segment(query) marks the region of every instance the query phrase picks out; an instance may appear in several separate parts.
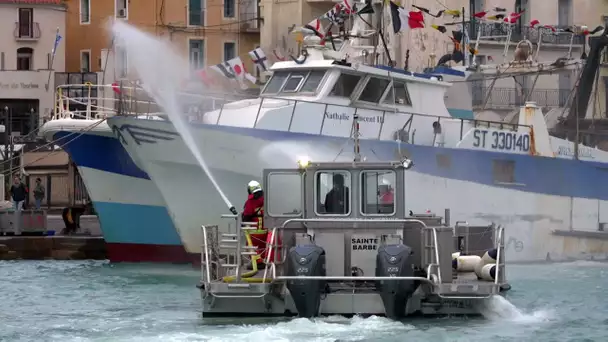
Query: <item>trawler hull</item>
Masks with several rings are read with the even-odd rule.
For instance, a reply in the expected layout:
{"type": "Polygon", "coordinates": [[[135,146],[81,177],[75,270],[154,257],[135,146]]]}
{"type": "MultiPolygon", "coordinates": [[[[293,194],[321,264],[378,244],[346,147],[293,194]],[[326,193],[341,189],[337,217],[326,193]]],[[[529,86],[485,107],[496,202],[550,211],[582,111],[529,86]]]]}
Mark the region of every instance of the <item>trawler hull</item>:
{"type": "Polygon", "coordinates": [[[191,261],[185,251],[178,235],[165,207],[162,197],[154,184],[144,172],[137,168],[120,144],[112,135],[107,125],[102,125],[91,131],[82,133],[82,129],[91,125],[91,121],[68,119],[49,121],[40,131],[50,140],[62,139],[58,142],[68,153],[77,166],[99,219],[102,232],[106,243],[109,260],[113,262],[145,262],[186,263],[191,261]]]}
{"type": "MultiPolygon", "coordinates": [[[[608,185],[603,182],[605,164],[561,159],[453,148],[444,148],[406,144],[393,141],[361,140],[361,152],[369,160],[393,160],[405,154],[414,161],[416,166],[407,175],[406,209],[419,213],[428,210],[439,212],[447,207],[451,208],[453,220],[465,220],[471,225],[486,225],[492,222],[509,226],[506,238],[506,255],[509,260],[518,262],[555,261],[586,259],[606,259],[608,255],[608,241],[603,232],[598,232],[599,227],[608,220],[608,185]]],[[[164,197],[167,207],[189,253],[200,254],[200,225],[218,225],[222,223],[217,213],[228,213],[228,209],[188,148],[169,122],[143,120],[126,117],[112,117],[109,122],[128,152],[150,176],[164,197]],[[154,132],[155,138],[140,139],[142,132],[154,132]]],[[[219,186],[235,207],[240,208],[246,197],[245,185],[252,179],[258,179],[263,168],[293,167],[299,157],[306,156],[313,160],[347,160],[352,158],[352,146],[346,138],[278,131],[201,124],[189,126],[196,143],[219,186]]]]}

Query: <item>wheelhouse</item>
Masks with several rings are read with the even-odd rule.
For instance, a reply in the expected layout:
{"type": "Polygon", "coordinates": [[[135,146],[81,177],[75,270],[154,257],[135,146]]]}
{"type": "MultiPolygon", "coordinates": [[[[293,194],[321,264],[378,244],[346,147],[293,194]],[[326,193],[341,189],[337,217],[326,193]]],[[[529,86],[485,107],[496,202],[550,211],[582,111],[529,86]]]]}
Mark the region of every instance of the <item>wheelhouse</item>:
{"type": "Polygon", "coordinates": [[[381,69],[366,67],[370,70],[361,70],[334,64],[325,64],[321,66],[293,66],[276,69],[262,91],[262,97],[296,98],[302,101],[309,97],[311,101],[317,101],[323,99],[330,103],[342,105],[353,105],[358,107],[374,109],[381,107],[392,109],[405,109],[413,107],[408,85],[411,81],[407,75],[398,73],[390,73],[381,69]]]}

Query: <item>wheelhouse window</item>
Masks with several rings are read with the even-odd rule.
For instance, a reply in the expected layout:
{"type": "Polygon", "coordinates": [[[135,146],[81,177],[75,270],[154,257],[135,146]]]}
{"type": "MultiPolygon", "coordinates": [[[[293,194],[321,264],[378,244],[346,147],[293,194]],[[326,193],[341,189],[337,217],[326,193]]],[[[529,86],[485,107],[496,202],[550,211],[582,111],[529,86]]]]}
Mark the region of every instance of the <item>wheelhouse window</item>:
{"type": "Polygon", "coordinates": [[[395,214],[395,204],[394,191],[396,180],[396,175],[394,171],[365,171],[360,174],[361,180],[361,197],[360,201],[361,205],[361,214],[366,215],[375,215],[390,216],[395,214]]]}
{"type": "Polygon", "coordinates": [[[300,92],[315,92],[318,88],[321,83],[326,72],[325,70],[319,70],[315,71],[311,71],[308,76],[308,77],[305,81],[300,90],[300,92]]]}
{"type": "Polygon", "coordinates": [[[390,81],[386,79],[371,77],[362,92],[358,100],[368,102],[377,103],[381,100],[382,96],[385,92],[388,85],[389,85],[390,81]]]}
{"type": "Polygon", "coordinates": [[[296,92],[300,85],[304,80],[308,73],[306,72],[292,72],[289,77],[282,90],[282,92],[296,92]]]}
{"type": "Polygon", "coordinates": [[[289,75],[289,72],[283,71],[276,71],[268,82],[263,92],[264,93],[270,94],[274,94],[278,93],[281,89],[284,83],[287,79],[289,75]]]}
{"type": "Polygon", "coordinates": [[[330,93],[331,96],[342,97],[350,97],[362,77],[360,76],[342,73],[335,84],[330,93]]]}
{"type": "Polygon", "coordinates": [[[269,216],[299,216],[302,212],[302,179],[300,173],[291,173],[271,172],[267,178],[266,193],[267,209],[269,216]],[[284,196],[282,195],[289,192],[290,196],[284,196]]]}
{"type": "Polygon", "coordinates": [[[326,70],[317,70],[313,71],[278,71],[274,72],[272,77],[268,82],[263,92],[265,94],[289,93],[304,92],[314,92],[317,90],[321,83],[325,74],[326,70]]]}
{"type": "Polygon", "coordinates": [[[412,104],[406,84],[402,82],[395,81],[390,88],[383,102],[385,104],[409,105],[412,104]]]}
{"type": "Polygon", "coordinates": [[[349,215],[351,211],[350,208],[350,191],[349,186],[351,183],[350,173],[343,171],[334,171],[332,172],[318,172],[315,177],[315,203],[316,203],[315,207],[317,215],[349,215]]]}

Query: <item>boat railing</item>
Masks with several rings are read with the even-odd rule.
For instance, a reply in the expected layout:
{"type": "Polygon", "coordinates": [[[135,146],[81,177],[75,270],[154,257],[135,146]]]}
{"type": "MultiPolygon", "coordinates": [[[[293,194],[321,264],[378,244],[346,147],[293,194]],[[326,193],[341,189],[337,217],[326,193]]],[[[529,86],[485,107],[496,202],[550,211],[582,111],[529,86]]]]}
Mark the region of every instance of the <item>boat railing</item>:
{"type": "Polygon", "coordinates": [[[501,224],[496,227],[496,246],[497,250],[496,265],[496,270],[494,282],[496,285],[503,283],[505,279],[505,262],[504,258],[505,248],[505,243],[504,228],[501,224]]]}
{"type": "MultiPolygon", "coordinates": [[[[288,219],[280,226],[272,229],[269,241],[270,245],[270,250],[265,260],[267,266],[263,275],[264,283],[266,280],[273,281],[302,280],[302,279],[315,280],[315,279],[322,280],[350,281],[399,280],[413,280],[425,282],[434,285],[441,284],[442,282],[440,263],[440,254],[436,227],[428,227],[423,221],[416,219],[360,219],[354,218],[350,219],[334,218],[295,218],[288,219]],[[421,226],[424,235],[428,236],[430,234],[432,245],[427,247],[431,248],[430,255],[430,259],[421,261],[427,266],[427,277],[387,277],[365,276],[289,276],[277,275],[276,270],[276,264],[271,258],[272,255],[281,251],[278,250],[279,246],[275,244],[280,230],[291,229],[302,229],[293,225],[295,223],[365,223],[385,223],[414,223],[421,226]]],[[[346,229],[357,229],[356,225],[340,227],[346,229]]],[[[361,226],[361,229],[369,229],[369,227],[361,226]]],[[[424,252],[423,256],[428,256],[424,252]]],[[[333,230],[338,227],[332,227],[333,230]]]]}
{"type": "Polygon", "coordinates": [[[452,122],[459,126],[458,138],[459,142],[471,128],[492,128],[501,130],[520,131],[521,127],[525,131],[532,132],[532,126],[506,122],[439,116],[428,114],[385,109],[372,109],[339,105],[308,100],[267,97],[262,97],[237,106],[233,103],[226,103],[217,110],[203,114],[203,120],[199,123],[222,125],[237,125],[241,127],[273,129],[269,125],[289,131],[297,131],[298,127],[294,127],[294,117],[306,114],[309,124],[314,121],[309,113],[314,112],[324,113],[318,130],[309,129],[311,134],[325,134],[327,117],[334,112],[338,112],[349,115],[351,122],[354,115],[372,117],[379,126],[377,131],[370,132],[366,128],[361,128],[361,134],[365,139],[392,140],[398,140],[394,137],[397,132],[403,131],[409,133],[411,140],[406,142],[415,143],[416,122],[420,120],[430,121],[434,123],[427,126],[433,135],[441,135],[441,129],[437,130],[443,123],[452,122]],[[272,122],[262,122],[266,111],[280,110],[288,107],[287,118],[275,121],[288,122],[287,127],[274,126],[272,122]],[[407,117],[398,124],[402,127],[395,127],[391,125],[385,126],[385,122],[394,119],[397,114],[407,117]],[[250,112],[244,112],[249,108],[250,112]]]}
{"type": "MultiPolygon", "coordinates": [[[[64,119],[68,118],[85,119],[102,119],[116,115],[130,115],[147,117],[167,117],[153,99],[149,97],[144,89],[138,86],[99,85],[86,82],[82,84],[70,84],[57,86],[55,94],[55,104],[52,119],[64,119]]],[[[252,98],[237,94],[221,93],[200,94],[184,92],[178,92],[178,95],[188,103],[190,109],[198,109],[185,114],[197,114],[201,111],[211,111],[219,109],[225,103],[243,98],[252,98]]]]}

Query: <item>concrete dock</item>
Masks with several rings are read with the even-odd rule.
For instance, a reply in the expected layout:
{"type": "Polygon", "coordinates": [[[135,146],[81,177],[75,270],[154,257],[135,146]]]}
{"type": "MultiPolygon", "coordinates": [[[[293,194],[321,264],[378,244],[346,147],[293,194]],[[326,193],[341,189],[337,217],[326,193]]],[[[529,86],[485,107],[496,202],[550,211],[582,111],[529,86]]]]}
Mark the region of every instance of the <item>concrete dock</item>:
{"type": "Polygon", "coordinates": [[[44,236],[42,232],[39,236],[26,236],[18,235],[0,236],[0,260],[14,260],[18,259],[37,260],[59,260],[106,259],[106,249],[105,242],[102,236],[97,216],[91,215],[83,215],[80,219],[80,229],[75,235],[65,236],[59,235],[65,226],[60,215],[47,215],[46,230],[54,232],[54,236],[44,236]]]}

